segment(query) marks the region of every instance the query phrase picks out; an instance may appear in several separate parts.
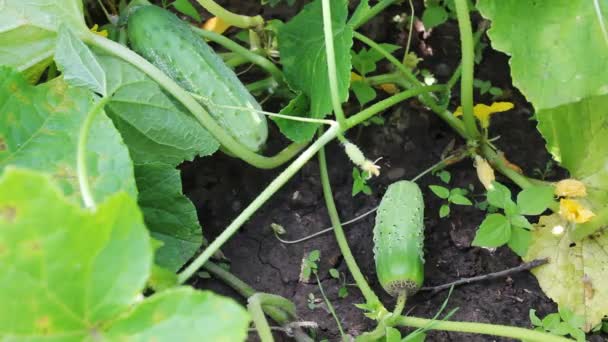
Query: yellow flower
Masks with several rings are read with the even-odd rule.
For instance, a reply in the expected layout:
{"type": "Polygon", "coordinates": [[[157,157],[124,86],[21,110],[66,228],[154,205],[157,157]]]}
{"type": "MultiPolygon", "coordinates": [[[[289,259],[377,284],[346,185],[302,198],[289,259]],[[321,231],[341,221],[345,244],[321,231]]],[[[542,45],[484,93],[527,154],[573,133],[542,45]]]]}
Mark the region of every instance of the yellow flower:
{"type": "MultiPolygon", "coordinates": [[[[508,111],[514,107],[513,103],[509,102],[493,102],[490,106],[483,104],[478,104],[474,106],[473,110],[474,116],[480,121],[482,128],[489,128],[490,116],[495,113],[508,111]]],[[[454,116],[463,116],[463,111],[461,105],[453,112],[454,116]]]]}
{"type": "Polygon", "coordinates": [[[565,179],[556,183],[554,194],[560,197],[583,197],[587,196],[585,184],[575,179],[565,179]]]}
{"type": "Polygon", "coordinates": [[[223,34],[227,29],[231,27],[230,25],[219,18],[217,17],[213,17],[209,19],[201,26],[205,30],[212,31],[219,34],[223,34]]]}
{"type": "Polygon", "coordinates": [[[580,203],[576,200],[570,199],[560,199],[560,208],[559,212],[560,216],[568,221],[576,223],[584,223],[589,221],[589,220],[596,215],[590,210],[586,208],[580,203]]]}
{"type": "Polygon", "coordinates": [[[481,157],[476,155],[475,158],[475,166],[479,180],[486,189],[489,190],[494,189],[492,183],[495,179],[494,171],[487,161],[481,157]]]}
{"type": "Polygon", "coordinates": [[[94,25],[90,30],[91,32],[101,36],[105,38],[109,37],[108,36],[108,31],[104,29],[104,30],[99,31],[99,27],[98,24],[94,24],[94,25]]]}

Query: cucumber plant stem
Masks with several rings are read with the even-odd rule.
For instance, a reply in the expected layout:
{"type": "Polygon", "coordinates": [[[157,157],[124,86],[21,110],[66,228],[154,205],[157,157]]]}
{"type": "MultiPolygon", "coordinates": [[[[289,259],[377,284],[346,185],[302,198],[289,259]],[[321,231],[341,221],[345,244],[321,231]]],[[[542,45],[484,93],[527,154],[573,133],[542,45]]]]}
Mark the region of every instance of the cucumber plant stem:
{"type": "Polygon", "coordinates": [[[243,15],[239,15],[229,11],[224,8],[212,0],[197,0],[198,3],[209,12],[215,16],[219,18],[228,24],[240,28],[253,28],[262,26],[264,24],[264,20],[260,15],[252,17],[243,15]]]}
{"type": "Polygon", "coordinates": [[[183,271],[178,274],[178,283],[182,284],[188,279],[202,266],[207,262],[212,255],[216,253],[219,249],[260,207],[277,191],[310,159],[328,142],[334,139],[339,130],[339,126],[334,123],[327,132],[326,132],[303,152],[282,172],[252,201],[218,237],[189,265],[183,271]]]}
{"type": "MultiPolygon", "coordinates": [[[[423,84],[413,75],[409,69],[402,64],[399,60],[377,43],[363,35],[357,32],[354,32],[354,37],[378,52],[396,67],[405,77],[408,82],[416,86],[423,86],[423,84]]],[[[421,101],[428,106],[434,111],[447,123],[456,131],[461,135],[466,137],[467,135],[462,121],[452,115],[452,113],[442,108],[436,103],[432,97],[425,93],[421,97],[421,101]]]]}
{"type": "Polygon", "coordinates": [[[89,44],[120,58],[125,61],[131,64],[143,72],[157,83],[188,109],[201,125],[219,141],[222,146],[223,146],[237,157],[258,168],[265,169],[271,169],[279,166],[291,159],[304,148],[305,144],[292,144],[274,156],[270,157],[263,156],[251,151],[238,142],[223,129],[200,104],[174,81],[145,59],[129,49],[119,44],[95,34],[87,32],[81,37],[84,42],[89,44]]]}
{"type": "Polygon", "coordinates": [[[328,174],[324,148],[320,148],[318,157],[319,159],[320,174],[323,192],[328,212],[334,231],[338,245],[350,272],[368,305],[372,307],[381,307],[382,305],[378,297],[370,287],[358,266],[351,251],[344,233],[335,204],[328,174]]]}
{"type": "Polygon", "coordinates": [[[463,110],[463,115],[465,127],[469,138],[475,140],[479,140],[480,134],[473,112],[473,84],[474,62],[474,48],[472,31],[467,0],[455,0],[456,9],[460,34],[461,46],[461,63],[462,67],[461,78],[461,103],[463,110]]]}
{"type": "Polygon", "coordinates": [[[204,38],[214,42],[233,52],[234,52],[251,62],[257,65],[273,76],[276,81],[281,84],[285,84],[284,74],[276,65],[266,58],[244,47],[223,35],[215,33],[215,32],[202,29],[192,26],[192,30],[199,35],[204,38]]]}
{"type": "Polygon", "coordinates": [[[441,91],[445,89],[443,85],[434,85],[432,86],[418,87],[407,90],[391,96],[381,101],[377,102],[358,113],[350,117],[346,121],[345,130],[355,126],[384,110],[400,102],[412,97],[423,94],[435,91],[441,91]]]}
{"type": "Polygon", "coordinates": [[[341,338],[342,341],[346,341],[346,337],[341,323],[333,306],[327,297],[325,293],[321,282],[316,271],[314,273],[317,283],[318,287],[327,307],[334,319],[337,325],[341,338]]]}
{"type": "Polygon", "coordinates": [[[381,12],[386,8],[399,0],[380,0],[377,4],[371,7],[367,12],[360,20],[356,21],[350,23],[355,29],[363,25],[381,12]]]}
{"type": "MultiPolygon", "coordinates": [[[[462,61],[461,61],[446,84],[447,90],[451,90],[459,79],[462,71],[462,61]]],[[[474,49],[478,43],[482,36],[485,32],[488,26],[488,21],[482,21],[479,25],[473,37],[474,49]]]]}
{"type": "Polygon", "coordinates": [[[523,328],[492,324],[468,322],[444,321],[438,321],[434,320],[408,316],[401,316],[396,318],[395,322],[397,325],[421,328],[426,328],[432,330],[453,331],[457,332],[472,333],[499,336],[528,341],[543,342],[547,341],[558,342],[573,342],[570,339],[555,335],[523,328]]]}
{"type": "Polygon", "coordinates": [[[77,149],[77,176],[81,194],[85,207],[94,210],[96,206],[93,194],[90,186],[86,161],[86,157],[88,137],[93,123],[97,115],[103,108],[111,98],[111,96],[105,96],[97,101],[88,112],[82,125],[79,133],[77,149]]]}
{"type": "Polygon", "coordinates": [[[340,127],[346,127],[346,118],[341,106],[341,101],[339,93],[339,87],[337,78],[336,63],[334,45],[334,38],[332,30],[332,21],[330,0],[322,0],[323,24],[325,44],[325,48],[329,81],[330,92],[333,110],[340,127]]]}
{"type": "Polygon", "coordinates": [[[394,309],[392,313],[394,317],[400,316],[405,306],[407,298],[407,292],[403,289],[398,295],[396,304],[394,309]]]}

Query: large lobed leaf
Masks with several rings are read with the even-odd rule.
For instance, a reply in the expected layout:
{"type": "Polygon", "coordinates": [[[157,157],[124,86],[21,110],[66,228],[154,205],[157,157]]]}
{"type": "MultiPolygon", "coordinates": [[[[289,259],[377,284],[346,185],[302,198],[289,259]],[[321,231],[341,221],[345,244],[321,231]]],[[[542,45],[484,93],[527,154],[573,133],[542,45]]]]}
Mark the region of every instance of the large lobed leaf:
{"type": "Polygon", "coordinates": [[[557,213],[550,216],[543,216],[533,232],[533,238],[527,254],[524,260],[529,261],[541,258],[548,258],[550,262],[545,265],[536,268],[532,271],[539,281],[540,285],[545,293],[562,307],[567,307],[585,319],[585,330],[588,331],[599,323],[608,312],[608,234],[598,234],[578,242],[572,241],[566,229],[568,223],[563,221],[557,213]]]}
{"type": "MultiPolygon", "coordinates": [[[[321,0],[316,0],[306,6],[301,12],[280,28],[278,37],[281,59],[286,77],[290,85],[294,90],[303,92],[310,100],[310,105],[308,117],[317,118],[322,118],[332,111],[332,107],[328,76],[327,62],[323,29],[323,14],[321,0]]],[[[350,78],[351,60],[350,52],[353,42],[353,30],[351,25],[347,24],[348,9],[346,0],[331,0],[332,29],[335,53],[336,73],[340,102],[347,101],[350,78]]],[[[283,132],[290,138],[297,137],[299,141],[311,139],[318,126],[289,120],[279,119],[275,120],[283,132]]]]}
{"type": "Polygon", "coordinates": [[[0,2],[0,65],[6,65],[14,67],[20,71],[26,71],[33,79],[37,79],[47,65],[51,62],[56,42],[56,32],[62,23],[78,32],[87,29],[83,16],[82,0],[5,0],[0,2]]]}
{"type": "MultiPolygon", "coordinates": [[[[49,173],[60,185],[65,193],[76,201],[80,202],[80,191],[78,186],[76,160],[78,139],[83,121],[95,100],[93,95],[86,90],[70,87],[61,79],[38,86],[32,86],[27,83],[23,76],[10,68],[0,66],[0,135],[0,171],[11,165],[29,168],[49,173]]],[[[95,119],[88,139],[86,156],[89,180],[95,199],[100,201],[119,191],[124,191],[135,196],[137,192],[133,171],[133,166],[126,147],[117,131],[105,114],[101,113],[95,119]]]]}
{"type": "Polygon", "coordinates": [[[115,124],[124,138],[135,165],[136,180],[139,191],[138,202],[144,214],[145,221],[153,236],[164,243],[157,253],[156,260],[158,264],[175,272],[194,255],[203,242],[202,230],[193,205],[183,194],[180,176],[175,167],[185,160],[191,160],[195,157],[210,155],[219,149],[219,143],[180,105],[162,91],[159,85],[154,82],[135,67],[115,57],[104,54],[96,54],[97,58],[105,72],[108,86],[108,93],[114,94],[107,108],[115,124]]]}
{"type": "MultiPolygon", "coordinates": [[[[583,181],[591,192],[603,192],[608,193],[608,170],[606,166],[608,162],[608,95],[586,98],[582,101],[561,106],[556,108],[538,111],[537,116],[539,130],[547,142],[547,148],[554,158],[570,171],[572,176],[583,181]]],[[[601,207],[605,206],[605,202],[598,205],[601,207]]]]}
{"type": "Polygon", "coordinates": [[[182,192],[182,185],[179,171],[170,165],[159,163],[135,165],[135,174],[139,191],[138,203],[144,215],[145,221],[153,237],[163,242],[163,246],[157,251],[156,260],[158,264],[173,271],[179,270],[197,251],[203,242],[203,237],[196,210],[192,203],[182,192]]]}
{"type": "Polygon", "coordinates": [[[608,94],[608,43],[602,30],[600,20],[608,23],[608,2],[598,1],[601,14],[597,13],[592,0],[561,0],[539,1],[501,0],[479,0],[477,6],[482,15],[492,20],[492,27],[488,32],[494,48],[511,56],[510,64],[513,82],[534,106],[537,110],[554,107],[572,102],[577,102],[589,96],[608,94]]]}
{"type": "Polygon", "coordinates": [[[186,288],[176,288],[164,291],[138,303],[151,269],[153,252],[151,242],[140,212],[131,196],[123,192],[113,196],[99,206],[95,212],[89,212],[69,202],[47,176],[32,171],[9,168],[0,179],[0,298],[3,308],[0,312],[0,340],[30,339],[35,340],[76,341],[90,340],[169,341],[204,340],[217,341],[242,341],[246,337],[249,320],[247,312],[232,300],[206,292],[201,292],[186,288]]]}

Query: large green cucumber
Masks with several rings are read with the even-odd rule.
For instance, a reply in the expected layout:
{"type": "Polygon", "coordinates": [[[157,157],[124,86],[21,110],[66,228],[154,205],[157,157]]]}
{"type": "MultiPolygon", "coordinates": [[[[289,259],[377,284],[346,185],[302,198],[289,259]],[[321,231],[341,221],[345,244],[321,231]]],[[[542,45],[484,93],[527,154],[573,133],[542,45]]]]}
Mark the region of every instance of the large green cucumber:
{"type": "Polygon", "coordinates": [[[404,291],[407,296],[414,294],[422,285],[424,278],[424,258],[423,254],[424,232],[424,206],[423,197],[420,189],[416,183],[408,181],[399,181],[390,185],[382,199],[377,212],[374,230],[374,252],[377,275],[380,283],[387,293],[393,296],[397,296],[404,291]]]}
{"type": "Polygon", "coordinates": [[[128,18],[128,33],[131,45],[134,50],[152,63],[187,90],[200,96],[201,102],[222,127],[228,131],[234,138],[252,151],[259,151],[267,139],[268,131],[266,118],[258,112],[247,109],[261,110],[260,106],[233,72],[209,46],[184,22],[171,13],[159,7],[150,5],[140,7],[128,18]]]}

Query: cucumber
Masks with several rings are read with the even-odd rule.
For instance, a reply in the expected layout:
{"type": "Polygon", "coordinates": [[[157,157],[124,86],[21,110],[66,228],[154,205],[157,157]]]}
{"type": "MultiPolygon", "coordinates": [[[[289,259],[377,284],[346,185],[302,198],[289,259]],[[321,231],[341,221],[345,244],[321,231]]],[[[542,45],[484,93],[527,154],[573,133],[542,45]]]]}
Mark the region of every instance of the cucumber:
{"type": "Polygon", "coordinates": [[[421,190],[416,183],[408,181],[399,181],[390,185],[382,199],[376,215],[376,220],[373,232],[375,265],[378,279],[385,291],[395,297],[405,290],[405,296],[410,296],[417,292],[422,285],[424,278],[424,257],[423,253],[424,233],[424,204],[421,190]]]}
{"type": "Polygon", "coordinates": [[[228,131],[234,138],[249,149],[255,152],[259,151],[266,141],[268,133],[267,120],[261,113],[246,109],[261,110],[260,105],[240,81],[235,74],[209,46],[191,29],[189,25],[171,13],[157,6],[148,5],[139,7],[128,18],[128,34],[132,49],[141,55],[169,76],[185,89],[199,96],[202,104],[224,129],[228,131]]]}

